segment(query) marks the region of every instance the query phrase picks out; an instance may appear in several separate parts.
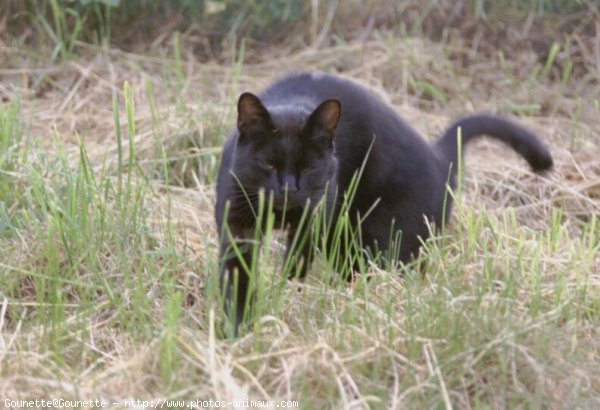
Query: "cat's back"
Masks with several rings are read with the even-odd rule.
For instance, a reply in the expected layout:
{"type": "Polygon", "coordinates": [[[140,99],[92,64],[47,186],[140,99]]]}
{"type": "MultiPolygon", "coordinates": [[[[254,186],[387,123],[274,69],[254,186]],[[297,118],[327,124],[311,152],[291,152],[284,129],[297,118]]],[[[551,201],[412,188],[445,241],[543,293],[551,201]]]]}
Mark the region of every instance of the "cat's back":
{"type": "Polygon", "coordinates": [[[312,95],[326,93],[336,93],[343,89],[356,84],[350,80],[323,72],[293,72],[278,79],[260,94],[264,99],[268,99],[279,96],[312,95]]]}
{"type": "Polygon", "coordinates": [[[307,99],[312,101],[317,104],[326,99],[333,98],[337,99],[347,106],[346,109],[350,109],[356,104],[361,102],[373,105],[387,106],[383,99],[355,81],[338,76],[322,72],[297,72],[285,76],[275,81],[274,83],[261,93],[261,97],[266,103],[273,102],[280,100],[288,101],[298,99],[307,99]]]}

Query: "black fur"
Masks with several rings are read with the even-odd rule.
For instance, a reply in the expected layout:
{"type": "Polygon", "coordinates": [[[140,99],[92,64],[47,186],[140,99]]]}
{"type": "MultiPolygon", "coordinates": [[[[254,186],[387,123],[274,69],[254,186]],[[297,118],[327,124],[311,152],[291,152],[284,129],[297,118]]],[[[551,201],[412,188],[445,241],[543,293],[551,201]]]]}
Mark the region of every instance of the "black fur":
{"type": "MultiPolygon", "coordinates": [[[[335,193],[342,195],[356,172],[365,164],[352,205],[352,213],[363,215],[379,201],[361,226],[363,244],[385,251],[392,234],[401,231],[400,260],[407,261],[416,254],[420,245],[419,237],[424,239],[429,235],[425,220],[439,223],[443,220],[444,200],[449,213],[451,197],[446,197],[447,181],[454,188],[457,156],[457,128],[461,128],[463,146],[476,136],[485,134],[507,143],[527,160],[534,170],[541,171],[552,167],[552,157],[536,136],[518,124],[490,115],[475,115],[464,118],[453,124],[435,144],[429,145],[384,101],[354,82],[323,73],[301,73],[285,77],[276,82],[257,97],[249,93],[242,94],[238,103],[238,124],[225,143],[217,185],[216,219],[221,235],[221,265],[220,282],[225,294],[227,311],[234,294],[233,272],[238,271],[237,297],[235,301],[236,329],[242,319],[244,303],[248,294],[248,276],[243,268],[243,262],[233,255],[228,237],[224,232],[224,212],[229,201],[227,224],[246,261],[250,265],[250,252],[246,242],[253,236],[255,221],[254,215],[260,189],[273,198],[277,218],[281,218],[285,207],[285,223],[292,238],[305,206],[312,207],[327,193],[326,203],[332,206],[334,219],[337,211],[335,193]]],[[[300,276],[304,275],[310,261],[310,245],[307,241],[300,251],[303,258],[300,276]]]]}

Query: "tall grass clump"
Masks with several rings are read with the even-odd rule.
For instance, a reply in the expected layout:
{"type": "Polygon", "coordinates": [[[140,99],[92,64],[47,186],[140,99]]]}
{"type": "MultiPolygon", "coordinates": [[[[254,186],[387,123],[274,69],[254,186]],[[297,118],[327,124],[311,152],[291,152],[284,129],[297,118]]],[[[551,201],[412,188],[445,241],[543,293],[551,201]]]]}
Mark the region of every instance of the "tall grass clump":
{"type": "MultiPolygon", "coordinates": [[[[258,198],[258,206],[254,206],[250,198],[246,195],[250,207],[253,211],[254,229],[253,238],[239,246],[225,221],[220,237],[225,237],[231,245],[231,253],[240,260],[249,279],[248,292],[244,309],[245,321],[255,333],[260,334],[261,324],[259,318],[267,316],[280,317],[286,299],[288,279],[297,279],[302,265],[309,262],[301,259],[302,250],[306,245],[310,247],[308,259],[314,261],[307,266],[316,268],[320,271],[319,279],[336,289],[347,286],[353,281],[361,282],[365,287],[369,266],[385,266],[391,270],[396,270],[398,266],[396,262],[399,256],[400,237],[391,237],[386,253],[376,249],[365,248],[361,240],[360,226],[366,219],[377,204],[358,218],[352,206],[366,161],[366,157],[363,165],[352,178],[346,191],[330,203],[325,192],[320,202],[313,207],[306,206],[295,229],[294,236],[287,240],[286,256],[281,260],[281,252],[274,252],[270,242],[280,237],[275,231],[282,231],[284,236],[288,228],[284,211],[278,224],[273,208],[272,197],[268,197],[261,191],[258,198]],[[249,265],[243,257],[241,246],[250,247],[249,265]]],[[[226,311],[228,311],[224,334],[232,338],[235,333],[235,302],[226,311]]],[[[328,309],[324,301],[317,302],[318,309],[328,309]]],[[[234,292],[237,287],[237,277],[233,277],[234,292]]],[[[223,295],[219,295],[219,304],[222,305],[223,295]]],[[[230,301],[236,301],[235,292],[230,301]]],[[[223,220],[227,221],[227,208],[223,220]]],[[[214,298],[214,288],[210,297],[214,298]]]]}
{"type": "Polygon", "coordinates": [[[17,169],[19,163],[23,161],[25,153],[24,143],[23,139],[24,125],[21,117],[20,100],[16,99],[8,104],[0,106],[0,216],[2,219],[0,223],[0,233],[12,225],[8,219],[8,210],[17,205],[20,196],[13,193],[11,187],[19,182],[20,176],[17,169]]]}
{"type": "Polygon", "coordinates": [[[0,116],[2,127],[2,165],[0,177],[2,204],[0,216],[5,231],[9,225],[18,241],[0,236],[0,279],[1,297],[8,299],[8,328],[14,330],[17,325],[35,336],[34,350],[41,354],[49,353],[54,361],[64,366],[80,366],[80,359],[89,364],[99,358],[97,351],[87,349],[82,341],[92,336],[95,321],[108,321],[112,327],[141,341],[164,337],[160,351],[162,375],[166,378],[178,361],[173,354],[173,333],[176,329],[182,297],[177,288],[176,266],[181,256],[174,243],[168,218],[158,223],[162,219],[157,215],[151,216],[148,199],[152,189],[138,167],[133,143],[135,134],[134,111],[132,94],[127,84],[124,89],[125,133],[121,132],[121,116],[117,102],[114,107],[119,152],[115,173],[106,163],[100,166],[91,163],[85,145],[79,141],[79,155],[75,161],[70,160],[60,140],[60,136],[55,136],[56,154],[52,155],[32,150],[21,156],[14,156],[19,147],[19,136],[14,119],[21,116],[17,105],[5,108],[0,116]],[[11,202],[11,198],[20,198],[20,202],[11,202]]]}

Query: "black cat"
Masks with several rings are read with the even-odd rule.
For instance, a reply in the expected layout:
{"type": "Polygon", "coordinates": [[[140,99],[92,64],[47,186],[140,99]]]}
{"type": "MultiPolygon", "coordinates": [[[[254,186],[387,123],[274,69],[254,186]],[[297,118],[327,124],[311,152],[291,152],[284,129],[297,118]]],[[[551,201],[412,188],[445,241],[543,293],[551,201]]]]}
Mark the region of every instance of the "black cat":
{"type": "MultiPolygon", "coordinates": [[[[535,171],[549,170],[553,163],[551,155],[534,134],[514,123],[489,115],[473,115],[455,122],[434,145],[429,145],[384,101],[355,82],[322,73],[300,73],[281,78],[258,96],[245,92],[239,97],[237,128],[226,141],[217,182],[216,220],[220,231],[221,261],[220,283],[225,295],[226,311],[235,310],[236,331],[242,319],[248,292],[249,279],[245,266],[251,266],[251,243],[255,230],[259,193],[271,198],[276,217],[288,230],[288,248],[295,234],[304,211],[310,211],[321,199],[328,206],[334,222],[339,210],[340,199],[359,169],[363,168],[351,206],[351,215],[364,217],[360,227],[362,245],[385,251],[390,239],[398,232],[401,236],[399,259],[405,262],[418,253],[420,241],[428,236],[426,221],[441,223],[450,210],[450,196],[446,195],[446,185],[455,186],[458,153],[457,132],[460,127],[463,147],[475,136],[486,134],[505,142],[524,157],[535,171]],[[231,237],[236,242],[237,252],[232,251],[231,237]]],[[[311,257],[310,239],[305,238],[300,249],[300,277],[305,275],[311,257]]],[[[355,224],[359,217],[350,220],[355,224]]]]}

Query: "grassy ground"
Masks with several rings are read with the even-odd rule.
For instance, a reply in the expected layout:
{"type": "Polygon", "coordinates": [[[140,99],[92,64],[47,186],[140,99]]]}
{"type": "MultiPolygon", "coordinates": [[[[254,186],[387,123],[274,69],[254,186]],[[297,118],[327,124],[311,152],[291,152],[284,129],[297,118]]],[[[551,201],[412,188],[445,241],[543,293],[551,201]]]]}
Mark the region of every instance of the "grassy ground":
{"type": "Polygon", "coordinates": [[[125,407],[124,399],[297,400],[301,408],[595,408],[600,407],[600,163],[600,35],[558,37],[539,54],[512,37],[504,48],[482,31],[450,33],[439,41],[378,28],[348,41],[337,37],[324,43],[317,30],[312,46],[228,46],[218,58],[199,58],[193,51],[199,40],[191,35],[163,35],[142,51],[75,43],[76,53],[65,58],[51,58],[52,50],[12,37],[0,38],[0,58],[9,63],[0,68],[0,403],[7,399],[56,398],[102,398],[125,407]],[[360,280],[350,287],[317,261],[304,284],[281,282],[282,242],[276,238],[265,244],[261,263],[266,295],[255,327],[235,341],[222,338],[222,318],[217,298],[216,233],[213,219],[214,183],[222,142],[235,120],[234,103],[242,90],[257,91],[289,69],[319,69],[355,78],[382,94],[416,128],[433,140],[456,115],[485,109],[516,117],[540,135],[555,157],[555,169],[549,175],[533,175],[517,155],[498,144],[483,140],[468,148],[462,187],[449,228],[424,245],[424,270],[409,267],[386,270],[368,266],[370,281],[360,280]]]}

